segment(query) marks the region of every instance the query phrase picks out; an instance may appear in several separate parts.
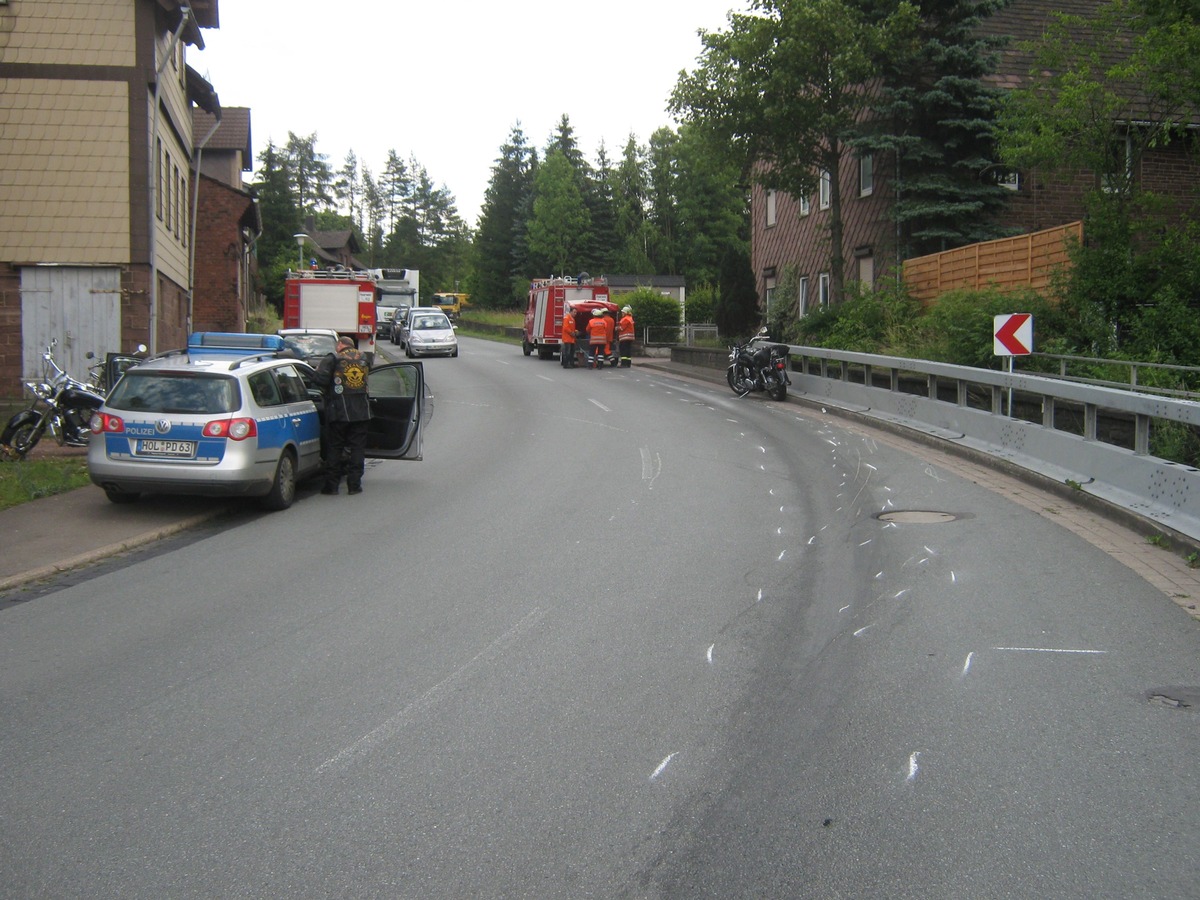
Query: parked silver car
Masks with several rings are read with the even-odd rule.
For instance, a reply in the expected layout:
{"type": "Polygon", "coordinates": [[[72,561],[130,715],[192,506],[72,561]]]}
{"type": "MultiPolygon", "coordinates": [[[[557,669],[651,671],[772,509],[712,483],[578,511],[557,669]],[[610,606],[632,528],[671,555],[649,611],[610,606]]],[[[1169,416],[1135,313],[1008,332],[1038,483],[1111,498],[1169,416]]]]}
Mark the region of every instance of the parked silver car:
{"type": "Polygon", "coordinates": [[[405,329],[404,343],[406,355],[411,358],[419,356],[442,355],[454,357],[458,355],[458,344],[456,332],[448,317],[442,311],[427,312],[416,309],[410,316],[405,329]]]}
{"type": "MultiPolygon", "coordinates": [[[[280,336],[200,333],[190,336],[188,349],[140,362],[125,372],[92,419],[87,461],[90,477],[114,503],[132,502],[142,493],[260,497],[268,509],[286,509],[294,501],[297,482],[320,472],[323,395],[315,386],[313,368],[285,353],[284,339],[280,336]]],[[[396,363],[372,369],[367,378],[371,409],[367,457],[391,459],[421,459],[420,425],[424,407],[423,372],[420,363],[396,363]]]]}

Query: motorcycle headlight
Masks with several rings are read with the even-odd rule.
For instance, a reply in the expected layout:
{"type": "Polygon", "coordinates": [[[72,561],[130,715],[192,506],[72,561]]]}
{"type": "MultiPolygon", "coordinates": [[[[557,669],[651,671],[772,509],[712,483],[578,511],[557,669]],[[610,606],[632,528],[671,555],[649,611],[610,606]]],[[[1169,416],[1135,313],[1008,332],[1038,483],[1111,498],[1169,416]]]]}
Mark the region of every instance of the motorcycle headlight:
{"type": "Polygon", "coordinates": [[[51,385],[45,382],[26,382],[25,386],[27,390],[39,399],[48,400],[53,396],[53,389],[51,385]]]}

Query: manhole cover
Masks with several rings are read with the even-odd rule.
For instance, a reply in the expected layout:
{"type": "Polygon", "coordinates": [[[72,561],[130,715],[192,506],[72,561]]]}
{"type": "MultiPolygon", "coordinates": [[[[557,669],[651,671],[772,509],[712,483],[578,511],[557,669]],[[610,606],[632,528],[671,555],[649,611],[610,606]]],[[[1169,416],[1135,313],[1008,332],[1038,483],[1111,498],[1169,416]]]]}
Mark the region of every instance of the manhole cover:
{"type": "Polygon", "coordinates": [[[939,511],[921,510],[899,510],[882,513],[877,517],[882,521],[895,523],[912,524],[936,524],[954,521],[959,518],[957,514],[939,511]]]}

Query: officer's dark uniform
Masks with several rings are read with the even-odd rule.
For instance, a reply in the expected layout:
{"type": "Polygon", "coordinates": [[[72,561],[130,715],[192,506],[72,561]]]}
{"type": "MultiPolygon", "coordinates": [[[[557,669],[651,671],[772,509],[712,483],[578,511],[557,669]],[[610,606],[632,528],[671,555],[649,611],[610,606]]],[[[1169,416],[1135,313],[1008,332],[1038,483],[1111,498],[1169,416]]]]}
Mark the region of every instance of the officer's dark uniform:
{"type": "Polygon", "coordinates": [[[338,351],[327,356],[317,368],[316,379],[325,392],[325,416],[328,440],[322,494],[337,494],[342,476],[346,477],[349,494],[361,493],[365,461],[365,450],[370,412],[367,390],[367,362],[361,353],[348,342],[339,341],[338,351]]]}

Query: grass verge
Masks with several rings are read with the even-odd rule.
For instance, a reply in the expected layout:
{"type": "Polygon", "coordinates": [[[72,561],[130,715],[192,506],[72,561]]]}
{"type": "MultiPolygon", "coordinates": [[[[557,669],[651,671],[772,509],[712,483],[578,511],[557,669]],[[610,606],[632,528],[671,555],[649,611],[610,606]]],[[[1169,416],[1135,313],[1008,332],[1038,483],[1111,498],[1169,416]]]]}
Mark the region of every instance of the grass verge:
{"type": "Polygon", "coordinates": [[[33,500],[76,489],[90,483],[85,456],[63,456],[0,463],[0,509],[6,509],[33,500]]]}

